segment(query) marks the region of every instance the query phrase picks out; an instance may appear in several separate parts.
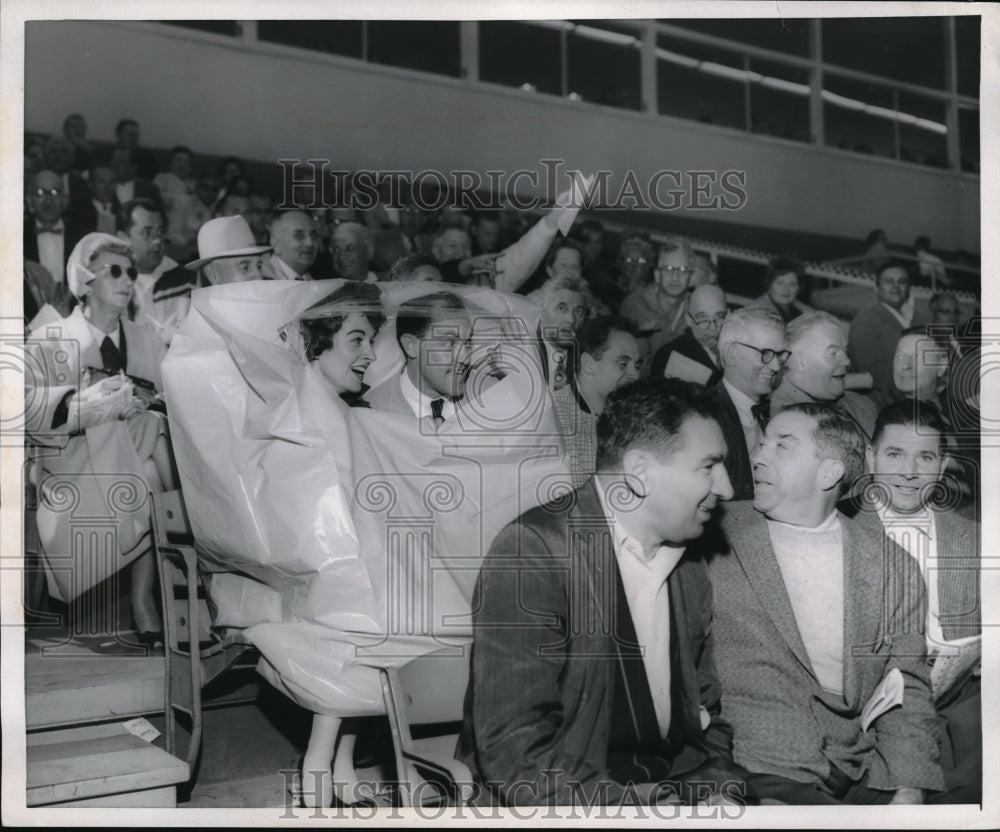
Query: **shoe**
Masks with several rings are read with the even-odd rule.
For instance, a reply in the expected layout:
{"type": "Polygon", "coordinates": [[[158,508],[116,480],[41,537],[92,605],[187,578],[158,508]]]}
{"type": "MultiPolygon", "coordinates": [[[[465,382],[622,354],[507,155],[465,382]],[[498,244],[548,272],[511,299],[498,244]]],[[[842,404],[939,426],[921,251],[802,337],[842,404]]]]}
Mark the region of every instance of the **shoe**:
{"type": "Polygon", "coordinates": [[[137,631],[136,634],[137,641],[144,646],[153,649],[163,649],[164,645],[164,635],[163,631],[137,631]]]}

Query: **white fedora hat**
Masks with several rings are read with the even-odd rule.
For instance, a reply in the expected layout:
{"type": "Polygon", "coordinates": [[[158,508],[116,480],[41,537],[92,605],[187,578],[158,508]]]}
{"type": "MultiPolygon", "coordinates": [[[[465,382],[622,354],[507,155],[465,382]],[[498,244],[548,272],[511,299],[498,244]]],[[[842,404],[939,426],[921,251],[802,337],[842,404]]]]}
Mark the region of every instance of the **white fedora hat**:
{"type": "Polygon", "coordinates": [[[198,231],[198,247],[199,259],[186,264],[185,269],[196,270],[210,261],[221,258],[260,254],[270,251],[273,247],[257,245],[247,221],[241,216],[215,218],[204,223],[198,231]]]}

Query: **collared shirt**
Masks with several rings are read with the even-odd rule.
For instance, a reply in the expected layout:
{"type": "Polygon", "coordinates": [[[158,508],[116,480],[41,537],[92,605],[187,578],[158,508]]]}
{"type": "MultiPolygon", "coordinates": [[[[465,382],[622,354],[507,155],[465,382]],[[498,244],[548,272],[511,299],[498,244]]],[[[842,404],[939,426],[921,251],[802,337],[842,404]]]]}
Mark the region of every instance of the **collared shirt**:
{"type": "Polygon", "coordinates": [[[65,226],[61,219],[53,225],[53,230],[59,233],[40,233],[36,223],[36,236],[40,263],[49,271],[56,283],[61,284],[65,283],[65,226]]]}
{"type": "Polygon", "coordinates": [[[308,272],[300,275],[290,266],[282,260],[279,256],[272,254],[270,260],[274,270],[276,279],[295,280],[313,280],[308,272]]]}
{"type": "Polygon", "coordinates": [[[665,738],[669,731],[671,714],[670,617],[669,594],[666,580],[684,555],[684,549],[660,545],[651,553],[645,552],[639,542],[630,534],[622,521],[606,503],[599,483],[598,494],[605,515],[611,528],[615,555],[640,648],[661,735],[665,738]]]}
{"type": "Polygon", "coordinates": [[[945,641],[940,621],[940,613],[938,584],[936,523],[933,512],[926,508],[911,514],[900,514],[893,512],[886,506],[877,509],[887,536],[912,556],[918,563],[927,589],[928,603],[928,616],[926,626],[926,638],[929,653],[937,652],[945,641]]]}
{"type": "Polygon", "coordinates": [[[722,382],[737,411],[743,431],[748,453],[753,454],[761,438],[760,427],[751,409],[758,403],[736,388],[723,377],[722,382]]]}
{"type": "Polygon", "coordinates": [[[436,398],[444,398],[441,414],[445,422],[455,417],[455,402],[446,397],[432,397],[423,393],[412,383],[407,372],[404,367],[400,380],[401,393],[418,419],[429,418],[433,419],[431,404],[436,398]]]}
{"type": "Polygon", "coordinates": [[[767,524],[772,546],[784,581],[798,629],[814,672],[822,688],[839,695],[843,695],[844,615],[844,565],[842,525],[835,510],[823,523],[811,529],[768,519],[767,524]]]}
{"type": "Polygon", "coordinates": [[[90,331],[94,338],[96,344],[100,347],[105,337],[109,337],[116,348],[120,348],[120,325],[116,324],[112,331],[108,333],[103,332],[97,327],[84,315],[86,322],[90,331]]]}
{"type": "Polygon", "coordinates": [[[904,330],[911,326],[913,311],[912,304],[909,308],[909,312],[905,311],[907,307],[906,303],[901,310],[895,309],[887,304],[883,303],[884,308],[887,309],[900,324],[904,330]]]}

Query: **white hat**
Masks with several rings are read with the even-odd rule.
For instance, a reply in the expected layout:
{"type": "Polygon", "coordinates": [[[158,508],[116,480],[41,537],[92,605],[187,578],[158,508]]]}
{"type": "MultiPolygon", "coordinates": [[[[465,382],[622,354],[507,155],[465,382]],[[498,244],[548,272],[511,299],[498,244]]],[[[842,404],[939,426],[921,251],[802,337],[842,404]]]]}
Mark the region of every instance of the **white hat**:
{"type": "Polygon", "coordinates": [[[186,264],[185,269],[197,270],[210,261],[221,258],[260,254],[270,251],[272,247],[257,245],[247,221],[241,216],[215,218],[204,223],[198,231],[198,247],[199,259],[186,264]]]}

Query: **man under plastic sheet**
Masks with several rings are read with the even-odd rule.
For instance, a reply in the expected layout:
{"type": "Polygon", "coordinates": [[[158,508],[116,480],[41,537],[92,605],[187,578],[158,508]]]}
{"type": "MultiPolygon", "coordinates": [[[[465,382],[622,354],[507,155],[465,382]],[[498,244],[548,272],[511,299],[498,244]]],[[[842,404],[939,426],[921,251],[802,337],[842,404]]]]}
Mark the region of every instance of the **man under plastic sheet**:
{"type": "MultiPolygon", "coordinates": [[[[469,351],[471,370],[466,392],[454,418],[441,427],[393,413],[347,407],[343,401],[307,383],[306,362],[288,342],[288,323],[342,282],[320,281],[295,285],[260,281],[201,289],[192,296],[192,312],[174,341],[162,368],[178,468],[193,530],[212,570],[240,571],[254,580],[216,573],[212,580],[213,601],[220,607],[216,623],[248,627],[247,637],[262,651],[261,674],[298,703],[311,711],[344,718],[381,712],[377,676],[365,667],[393,664],[471,637],[470,601],[481,559],[496,532],[514,517],[568,487],[568,472],[559,458],[557,429],[530,337],[537,325],[538,308],[524,299],[487,289],[449,286],[463,300],[473,323],[469,351]]],[[[395,310],[403,303],[428,291],[428,283],[378,284],[387,318],[373,344],[376,360],[367,368],[364,383],[374,386],[400,370],[403,361],[395,338],[395,310]]]]}

